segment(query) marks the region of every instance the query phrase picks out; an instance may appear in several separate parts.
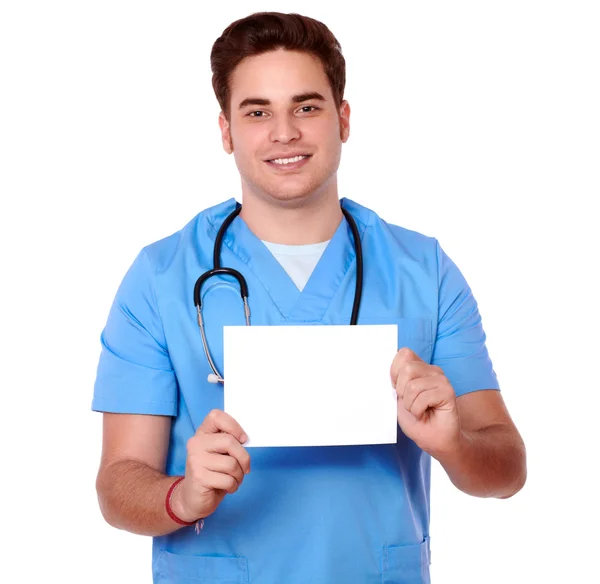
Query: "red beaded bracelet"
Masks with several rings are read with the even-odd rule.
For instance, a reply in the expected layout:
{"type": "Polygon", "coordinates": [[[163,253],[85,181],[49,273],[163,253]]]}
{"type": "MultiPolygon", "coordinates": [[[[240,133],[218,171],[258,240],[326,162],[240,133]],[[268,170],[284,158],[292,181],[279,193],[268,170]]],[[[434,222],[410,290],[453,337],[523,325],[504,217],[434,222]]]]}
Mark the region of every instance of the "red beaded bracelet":
{"type": "Polygon", "coordinates": [[[177,478],[170,487],[167,493],[165,502],[165,506],[167,513],[172,520],[180,525],[189,526],[196,525],[196,533],[200,532],[204,525],[204,520],[200,519],[196,521],[188,522],[182,520],[176,516],[171,507],[171,502],[170,502],[172,494],[177,485],[185,478],[184,476],[177,478]]]}

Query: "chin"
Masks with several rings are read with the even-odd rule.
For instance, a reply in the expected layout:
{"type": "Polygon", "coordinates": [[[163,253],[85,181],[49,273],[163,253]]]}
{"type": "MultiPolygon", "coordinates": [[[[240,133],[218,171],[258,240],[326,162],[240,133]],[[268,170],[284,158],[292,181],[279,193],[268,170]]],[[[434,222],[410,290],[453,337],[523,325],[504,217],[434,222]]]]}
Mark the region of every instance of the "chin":
{"type": "Polygon", "coordinates": [[[309,185],[304,185],[288,186],[287,188],[281,185],[264,184],[259,186],[258,192],[262,193],[263,197],[283,203],[301,202],[311,197],[319,190],[321,185],[317,184],[309,185]]]}
{"type": "Polygon", "coordinates": [[[312,190],[308,191],[290,191],[284,192],[280,191],[274,192],[265,191],[266,196],[270,199],[277,202],[291,207],[304,204],[303,202],[315,196],[316,191],[312,190]]]}
{"type": "Polygon", "coordinates": [[[303,201],[310,198],[317,197],[326,190],[330,181],[326,179],[321,178],[321,180],[301,181],[300,184],[291,185],[287,185],[268,183],[262,185],[261,191],[271,198],[283,202],[303,201]]]}

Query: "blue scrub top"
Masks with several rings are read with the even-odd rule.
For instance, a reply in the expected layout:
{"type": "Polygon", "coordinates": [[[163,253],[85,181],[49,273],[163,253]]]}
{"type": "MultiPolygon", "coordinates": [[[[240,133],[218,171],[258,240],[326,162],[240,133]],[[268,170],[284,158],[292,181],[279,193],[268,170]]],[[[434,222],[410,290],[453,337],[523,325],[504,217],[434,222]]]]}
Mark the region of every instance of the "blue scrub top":
{"type": "MultiPolygon", "coordinates": [[[[236,494],[227,495],[214,514],[208,517],[199,535],[190,526],[153,539],[153,575],[155,583],[180,582],[287,584],[375,583],[418,584],[429,583],[430,457],[398,429],[398,444],[324,447],[249,448],[252,470],[236,494]]],[[[166,474],[185,475],[186,443],[212,408],[224,409],[223,387],[206,381],[210,370],[202,346],[193,299],[194,284],[200,275],[211,268],[216,231],[237,203],[234,198],[200,213],[179,232],[142,249],[121,283],[101,337],[102,346],[92,406],[95,411],[173,416],[166,474]]],[[[360,232],[364,256],[364,285],[358,324],[398,324],[398,348],[409,347],[425,361],[442,367],[457,395],[483,389],[500,389],[489,356],[476,302],[462,274],[435,239],[385,222],[369,209],[344,198],[340,203],[352,214],[360,232]]],[[[357,269],[352,234],[344,217],[303,291],[299,291],[278,261],[238,216],[228,228],[221,253],[222,265],[240,271],[247,280],[253,325],[337,325],[350,323],[357,269]]],[[[207,338],[215,364],[223,374],[223,325],[245,325],[238,285],[231,277],[212,277],[201,290],[207,338]]]]}

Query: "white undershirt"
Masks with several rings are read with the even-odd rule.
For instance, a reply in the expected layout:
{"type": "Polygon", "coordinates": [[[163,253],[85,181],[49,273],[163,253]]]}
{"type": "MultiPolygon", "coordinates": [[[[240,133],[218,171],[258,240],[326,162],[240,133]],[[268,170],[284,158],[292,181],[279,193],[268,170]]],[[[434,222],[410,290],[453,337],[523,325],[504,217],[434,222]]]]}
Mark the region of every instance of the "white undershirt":
{"type": "Polygon", "coordinates": [[[289,245],[279,244],[263,241],[265,245],[279,262],[293,281],[300,291],[302,291],[327,246],[329,241],[314,244],[302,245],[289,245]]]}

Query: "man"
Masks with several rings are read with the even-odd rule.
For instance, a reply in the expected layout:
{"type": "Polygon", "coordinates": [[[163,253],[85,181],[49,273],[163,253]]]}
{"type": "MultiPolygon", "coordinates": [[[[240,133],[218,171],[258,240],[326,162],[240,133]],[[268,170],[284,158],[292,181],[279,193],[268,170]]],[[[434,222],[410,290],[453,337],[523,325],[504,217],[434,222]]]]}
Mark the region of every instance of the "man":
{"type": "Polygon", "coordinates": [[[435,239],[386,223],[365,207],[338,196],[336,177],[342,145],[350,135],[350,107],[344,99],[345,63],[336,39],[322,23],[297,15],[259,13],[231,24],[214,44],[211,59],[214,89],[222,110],[219,119],[224,150],[234,154],[243,187],[241,213],[233,199],[202,212],[179,232],[143,249],[122,282],[103,333],[93,409],[104,412],[103,453],[96,487],[105,520],[115,527],[152,536],[154,582],[360,583],[383,582],[429,583],[429,485],[431,456],[438,459],[457,488],[476,496],[506,498],[521,490],[526,475],[524,446],[502,400],[486,347],[477,306],[465,280],[435,239]],[[230,216],[217,251],[219,264],[243,273],[248,284],[252,324],[348,324],[354,304],[357,275],[355,224],[365,257],[358,324],[398,323],[398,352],[390,366],[390,380],[397,393],[398,444],[327,447],[246,449],[244,429],[223,410],[223,386],[206,381],[222,375],[222,326],[245,323],[238,285],[229,275],[216,274],[200,286],[196,296],[205,311],[205,334],[213,364],[207,362],[191,294],[199,275],[213,268],[213,250],[219,231],[230,216]]]}

